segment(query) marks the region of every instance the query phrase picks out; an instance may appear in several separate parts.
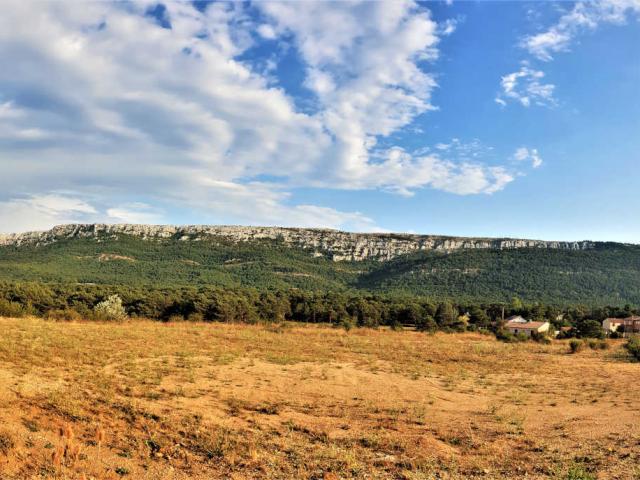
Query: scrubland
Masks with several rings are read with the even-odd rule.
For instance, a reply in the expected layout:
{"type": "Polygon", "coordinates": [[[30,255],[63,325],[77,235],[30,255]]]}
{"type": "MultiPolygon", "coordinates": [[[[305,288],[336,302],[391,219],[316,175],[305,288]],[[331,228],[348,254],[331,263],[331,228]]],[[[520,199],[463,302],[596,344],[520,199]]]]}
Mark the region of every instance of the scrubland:
{"type": "Polygon", "coordinates": [[[566,342],[504,344],[489,336],[471,333],[453,334],[363,329],[347,331],[318,326],[293,324],[275,326],[208,323],[162,323],[138,320],[120,323],[63,322],[0,318],[0,479],[228,479],[456,479],[475,478],[640,479],[640,364],[631,362],[621,341],[609,341],[609,349],[585,349],[572,355],[566,342]]]}

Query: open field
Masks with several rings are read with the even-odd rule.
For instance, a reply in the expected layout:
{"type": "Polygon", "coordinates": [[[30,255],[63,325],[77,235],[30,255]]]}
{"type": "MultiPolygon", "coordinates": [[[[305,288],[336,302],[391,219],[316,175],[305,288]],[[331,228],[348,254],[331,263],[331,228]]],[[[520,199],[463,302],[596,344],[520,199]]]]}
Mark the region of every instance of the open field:
{"type": "Polygon", "coordinates": [[[57,323],[34,319],[0,319],[0,478],[130,479],[324,479],[355,478],[432,479],[483,478],[640,479],[639,364],[629,362],[619,341],[607,349],[568,354],[567,344],[505,344],[480,334],[426,334],[365,329],[346,331],[306,325],[280,327],[135,321],[127,323],[57,323]]]}

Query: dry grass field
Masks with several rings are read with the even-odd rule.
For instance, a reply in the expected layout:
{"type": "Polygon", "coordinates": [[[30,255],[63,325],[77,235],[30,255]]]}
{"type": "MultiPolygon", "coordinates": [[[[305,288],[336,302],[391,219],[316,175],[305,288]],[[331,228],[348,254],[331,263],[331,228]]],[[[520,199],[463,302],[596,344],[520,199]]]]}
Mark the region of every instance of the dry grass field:
{"type": "Polygon", "coordinates": [[[629,362],[619,341],[606,350],[586,350],[572,356],[565,342],[505,344],[479,334],[428,334],[361,329],[348,332],[324,327],[297,325],[280,327],[135,321],[124,323],[57,323],[34,319],[0,319],[0,479],[218,479],[437,479],[481,478],[640,479],[640,364],[629,362]]]}

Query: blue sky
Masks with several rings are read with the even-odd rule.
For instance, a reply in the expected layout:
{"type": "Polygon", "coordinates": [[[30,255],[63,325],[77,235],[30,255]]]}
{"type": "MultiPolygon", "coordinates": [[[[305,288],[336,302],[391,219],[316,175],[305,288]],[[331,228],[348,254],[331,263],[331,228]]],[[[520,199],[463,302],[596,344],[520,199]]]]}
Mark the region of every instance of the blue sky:
{"type": "Polygon", "coordinates": [[[358,231],[394,231],[475,236],[506,236],[566,240],[589,239],[640,243],[640,196],[635,185],[640,174],[640,0],[606,0],[598,2],[261,2],[257,3],[85,2],[46,2],[35,11],[23,2],[7,2],[0,20],[0,59],[6,67],[0,73],[0,232],[34,230],[68,222],[253,224],[337,228],[358,231]]]}

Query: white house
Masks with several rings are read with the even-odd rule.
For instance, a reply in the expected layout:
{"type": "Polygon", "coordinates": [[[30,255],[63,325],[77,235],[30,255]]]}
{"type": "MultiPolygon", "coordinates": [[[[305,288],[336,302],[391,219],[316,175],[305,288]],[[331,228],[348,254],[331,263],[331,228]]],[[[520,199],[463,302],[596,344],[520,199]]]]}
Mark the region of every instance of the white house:
{"type": "Polygon", "coordinates": [[[530,337],[535,333],[533,332],[541,334],[548,333],[550,326],[549,322],[535,322],[525,321],[523,322],[518,319],[514,319],[516,320],[511,320],[506,323],[505,328],[511,333],[515,335],[519,334],[523,334],[530,337]]]}
{"type": "Polygon", "coordinates": [[[604,320],[602,326],[605,331],[609,333],[623,331],[625,336],[632,334],[640,333],[640,317],[636,316],[626,318],[622,319],[618,318],[608,318],[604,320]]]}

